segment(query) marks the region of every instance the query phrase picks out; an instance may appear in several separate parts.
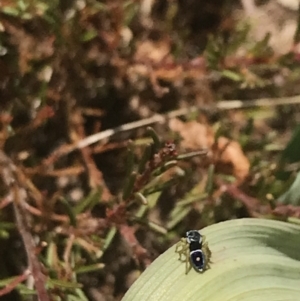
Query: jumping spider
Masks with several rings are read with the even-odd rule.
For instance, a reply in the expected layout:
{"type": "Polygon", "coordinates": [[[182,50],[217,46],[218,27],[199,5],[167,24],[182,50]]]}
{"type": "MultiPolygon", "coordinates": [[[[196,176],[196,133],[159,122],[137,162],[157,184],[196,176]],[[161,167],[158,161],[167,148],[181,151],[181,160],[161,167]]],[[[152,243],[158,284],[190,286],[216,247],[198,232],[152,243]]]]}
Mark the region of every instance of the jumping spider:
{"type": "Polygon", "coordinates": [[[186,263],[186,275],[192,267],[198,272],[204,272],[205,270],[210,268],[210,264],[211,252],[208,246],[208,244],[205,240],[205,236],[201,235],[197,230],[191,230],[186,232],[186,237],[181,239],[176,246],[175,252],[179,254],[179,260],[186,263]]]}

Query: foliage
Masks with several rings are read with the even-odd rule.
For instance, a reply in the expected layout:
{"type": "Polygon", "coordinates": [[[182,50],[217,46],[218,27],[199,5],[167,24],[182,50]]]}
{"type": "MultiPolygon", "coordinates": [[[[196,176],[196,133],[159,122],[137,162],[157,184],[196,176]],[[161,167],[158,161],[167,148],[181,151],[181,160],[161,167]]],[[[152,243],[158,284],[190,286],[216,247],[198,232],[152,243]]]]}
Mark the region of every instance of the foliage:
{"type": "Polygon", "coordinates": [[[272,33],[253,40],[253,25],[243,18],[237,22],[235,12],[240,9],[235,1],[202,0],[182,1],[91,0],[45,1],[3,0],[0,4],[0,168],[1,173],[0,232],[0,296],[9,300],[33,300],[37,294],[39,300],[119,300],[142,271],[188,229],[197,229],[229,219],[252,217],[270,218],[299,223],[298,195],[294,194],[299,171],[298,139],[299,115],[296,105],[275,106],[273,99],[266,101],[269,108],[254,105],[253,98],[282,97],[299,94],[299,78],[300,70],[297,31],[290,49],[284,54],[277,53],[272,46],[272,33]],[[223,100],[241,98],[246,107],[235,111],[235,102],[223,100]],[[279,197],[287,193],[291,198],[279,197]]]}
{"type": "Polygon", "coordinates": [[[299,227],[278,221],[254,219],[241,219],[221,223],[204,228],[202,232],[206,237],[213,253],[211,268],[200,274],[192,270],[185,276],[184,269],[184,264],[178,260],[173,247],[157,258],[147,270],[133,285],[122,300],[125,301],[130,300],[134,301],[139,300],[218,300],[268,300],[276,298],[280,299],[291,298],[297,301],[299,294],[299,254],[296,250],[299,244],[299,227]],[[281,244],[288,238],[289,243],[281,244]]]}

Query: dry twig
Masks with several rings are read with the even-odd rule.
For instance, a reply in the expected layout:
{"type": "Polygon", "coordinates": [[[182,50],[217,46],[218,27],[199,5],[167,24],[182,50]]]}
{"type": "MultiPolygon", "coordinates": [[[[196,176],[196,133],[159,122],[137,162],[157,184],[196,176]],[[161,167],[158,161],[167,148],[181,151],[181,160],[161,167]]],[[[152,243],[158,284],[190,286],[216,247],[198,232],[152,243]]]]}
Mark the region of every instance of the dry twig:
{"type": "Polygon", "coordinates": [[[25,270],[23,274],[18,276],[11,282],[2,289],[0,291],[0,297],[5,295],[9,293],[14,290],[16,286],[26,280],[30,274],[30,270],[25,270]]]}
{"type": "Polygon", "coordinates": [[[103,140],[107,139],[116,134],[127,131],[133,130],[135,129],[152,125],[156,123],[164,123],[173,118],[196,112],[210,112],[216,110],[222,110],[241,109],[253,107],[259,107],[261,106],[266,107],[297,104],[300,104],[300,95],[290,97],[273,99],[271,98],[266,98],[253,100],[241,101],[243,100],[220,101],[213,106],[207,105],[199,107],[193,106],[172,111],[164,115],[157,114],[151,117],[126,124],[91,135],[71,145],[65,145],[55,150],[49,158],[43,163],[46,165],[50,164],[60,157],[68,154],[77,149],[81,149],[103,140]]]}
{"type": "Polygon", "coordinates": [[[46,277],[42,271],[42,266],[38,259],[36,255],[36,248],[34,240],[29,230],[28,224],[26,219],[27,213],[25,209],[25,205],[27,197],[27,193],[25,189],[20,184],[20,180],[18,176],[17,168],[6,154],[2,151],[0,151],[0,168],[3,180],[7,187],[11,190],[11,194],[14,196],[13,201],[13,207],[16,220],[17,227],[22,238],[24,246],[26,251],[29,268],[35,282],[35,286],[38,298],[39,301],[50,301],[50,299],[46,289],[46,277]]]}

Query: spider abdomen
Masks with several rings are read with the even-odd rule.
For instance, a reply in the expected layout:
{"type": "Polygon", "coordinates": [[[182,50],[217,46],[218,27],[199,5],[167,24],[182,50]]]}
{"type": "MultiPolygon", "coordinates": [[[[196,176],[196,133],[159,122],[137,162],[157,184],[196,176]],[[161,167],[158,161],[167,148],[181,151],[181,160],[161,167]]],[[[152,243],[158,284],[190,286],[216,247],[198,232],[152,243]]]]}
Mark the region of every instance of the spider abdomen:
{"type": "Polygon", "coordinates": [[[205,256],[202,250],[201,249],[198,249],[190,251],[190,260],[191,264],[196,271],[202,272],[204,269],[206,264],[205,260],[205,256]]]}

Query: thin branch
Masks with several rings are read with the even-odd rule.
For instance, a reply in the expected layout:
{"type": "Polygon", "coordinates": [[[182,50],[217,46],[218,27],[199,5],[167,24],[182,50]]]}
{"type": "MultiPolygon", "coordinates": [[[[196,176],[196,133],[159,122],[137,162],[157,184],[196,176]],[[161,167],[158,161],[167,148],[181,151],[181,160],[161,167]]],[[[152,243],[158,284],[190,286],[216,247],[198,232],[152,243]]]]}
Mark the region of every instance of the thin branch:
{"type": "Polygon", "coordinates": [[[53,177],[73,176],[82,174],[84,171],[84,167],[82,166],[74,166],[58,169],[51,170],[47,170],[44,168],[39,168],[42,166],[39,166],[35,168],[23,168],[24,172],[27,176],[37,175],[53,177]]]}
{"type": "Polygon", "coordinates": [[[35,286],[38,298],[39,301],[50,301],[50,299],[46,289],[46,277],[42,271],[42,266],[38,259],[36,255],[36,248],[34,240],[29,230],[27,219],[27,213],[25,209],[26,199],[28,196],[26,190],[19,183],[24,181],[19,179],[17,168],[7,155],[2,151],[0,151],[0,170],[2,177],[3,181],[10,190],[13,196],[13,206],[17,227],[23,241],[24,246],[26,251],[29,269],[35,282],[35,286]]]}
{"type": "Polygon", "coordinates": [[[91,135],[71,145],[65,145],[55,150],[49,158],[43,162],[45,165],[49,165],[58,158],[68,154],[75,150],[84,148],[100,141],[107,139],[116,134],[152,125],[156,123],[166,123],[169,119],[185,115],[190,113],[201,112],[209,112],[217,110],[243,109],[253,107],[268,107],[285,105],[300,104],[300,95],[295,96],[282,98],[267,98],[252,100],[247,100],[243,101],[241,100],[221,101],[217,102],[214,106],[206,105],[199,107],[193,106],[172,111],[164,115],[157,114],[151,117],[126,124],[91,135]]]}
{"type": "MultiPolygon", "coordinates": [[[[88,173],[89,180],[89,184],[92,189],[97,187],[101,185],[103,188],[102,195],[102,199],[106,201],[110,199],[111,195],[108,189],[104,183],[102,172],[98,169],[96,164],[92,155],[92,149],[89,147],[85,147],[80,149],[80,150],[85,167],[88,173]]],[[[83,123],[84,123],[81,112],[78,110],[73,110],[72,115],[72,119],[70,116],[69,127],[69,137],[75,144],[81,141],[86,137],[83,123]]]]}
{"type": "Polygon", "coordinates": [[[29,269],[25,270],[23,274],[16,277],[8,284],[2,289],[0,291],[0,296],[3,296],[9,293],[16,288],[16,286],[26,280],[30,274],[31,273],[29,269]]]}
{"type": "Polygon", "coordinates": [[[221,101],[216,104],[217,108],[221,110],[239,109],[243,109],[253,107],[272,107],[276,106],[287,105],[300,104],[300,95],[296,95],[296,96],[277,98],[264,98],[260,99],[248,100],[243,101],[241,100],[221,101]]]}
{"type": "Polygon", "coordinates": [[[67,240],[66,246],[63,254],[63,258],[65,263],[65,268],[66,272],[70,275],[72,274],[71,259],[71,253],[74,242],[76,237],[75,236],[73,232],[72,234],[70,234],[67,240]]]}

